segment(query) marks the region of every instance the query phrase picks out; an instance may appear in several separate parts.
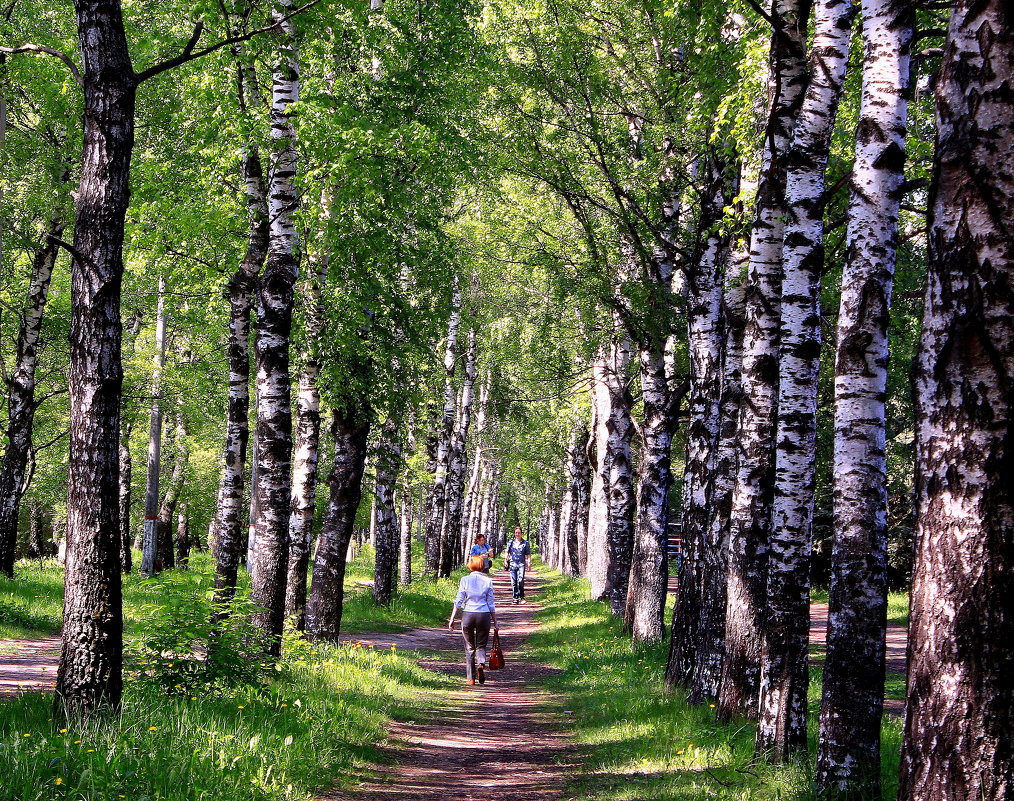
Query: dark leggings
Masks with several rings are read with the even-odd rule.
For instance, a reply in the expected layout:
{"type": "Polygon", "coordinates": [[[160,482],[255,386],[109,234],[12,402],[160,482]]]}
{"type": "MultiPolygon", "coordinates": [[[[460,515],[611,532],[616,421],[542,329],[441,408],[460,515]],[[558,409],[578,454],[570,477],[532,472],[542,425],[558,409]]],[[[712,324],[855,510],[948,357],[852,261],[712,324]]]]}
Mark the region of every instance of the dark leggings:
{"type": "Polygon", "coordinates": [[[466,675],[468,679],[475,679],[475,669],[477,664],[486,665],[486,653],[491,625],[491,614],[487,612],[473,612],[465,611],[462,618],[462,632],[465,644],[466,656],[466,675]]]}

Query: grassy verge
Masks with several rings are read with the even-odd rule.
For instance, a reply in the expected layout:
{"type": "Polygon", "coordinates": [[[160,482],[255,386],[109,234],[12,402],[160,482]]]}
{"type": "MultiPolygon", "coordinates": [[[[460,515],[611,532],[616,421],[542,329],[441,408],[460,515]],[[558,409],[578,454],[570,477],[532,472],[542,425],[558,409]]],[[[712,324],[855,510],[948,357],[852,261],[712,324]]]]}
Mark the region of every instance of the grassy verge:
{"type": "MultiPolygon", "coordinates": [[[[348,633],[379,632],[395,632],[417,627],[441,625],[446,620],[457,586],[458,575],[437,581],[420,578],[407,587],[400,587],[395,600],[389,607],[379,607],[373,601],[370,583],[373,577],[373,550],[367,546],[363,548],[348,567],[343,627],[348,633]]],[[[57,634],[61,628],[63,595],[63,567],[54,558],[41,561],[20,560],[16,565],[14,580],[0,577],[0,639],[32,639],[57,634]]],[[[128,640],[143,620],[146,605],[161,589],[163,578],[145,578],[135,572],[123,577],[124,622],[128,640]]],[[[188,587],[195,593],[207,591],[214,567],[209,553],[194,553],[188,571],[166,571],[175,583],[188,587]]],[[[421,576],[423,565],[422,545],[416,542],[413,558],[414,575],[421,576]]],[[[140,554],[135,554],[135,565],[140,563],[140,554]]],[[[247,580],[247,574],[241,570],[241,580],[247,580]]]]}
{"type": "Polygon", "coordinates": [[[424,713],[425,697],[420,691],[441,687],[449,680],[423,670],[398,653],[344,646],[305,650],[282,663],[278,677],[266,684],[183,697],[169,697],[150,686],[128,681],[123,708],[116,717],[65,729],[54,729],[51,697],[35,694],[0,703],[0,751],[5,770],[0,798],[35,801],[43,799],[217,801],[302,801],[337,784],[346,786],[376,758],[390,718],[412,719],[424,713]]]}
{"type": "MultiPolygon", "coordinates": [[[[414,654],[353,645],[316,647],[291,639],[284,659],[266,681],[234,687],[213,686],[199,690],[163,689],[128,668],[123,708],[115,717],[59,729],[52,716],[52,696],[36,694],[0,701],[0,761],[4,766],[0,798],[36,801],[43,799],[172,801],[303,801],[336,785],[345,787],[380,760],[379,748],[391,719],[421,719],[430,705],[428,693],[449,685],[450,679],[417,667],[414,654]]],[[[446,618],[455,582],[420,581],[405,589],[391,608],[377,608],[364,581],[372,576],[372,555],[367,548],[350,567],[344,625],[348,631],[396,630],[419,625],[440,625],[446,618]]],[[[198,554],[187,571],[169,571],[153,578],[125,577],[124,600],[128,647],[137,647],[166,608],[205,596],[212,585],[212,563],[206,554],[198,554]]],[[[0,604],[15,596],[25,613],[4,630],[4,636],[37,636],[57,631],[62,600],[62,569],[54,562],[39,565],[19,564],[17,580],[0,586],[0,604]]]]}
{"type": "MultiPolygon", "coordinates": [[[[574,741],[582,753],[580,770],[570,794],[589,801],[695,801],[699,799],[753,800],[768,799],[810,799],[810,764],[774,768],[753,760],[753,727],[744,720],[727,726],[715,723],[711,708],[688,706],[679,695],[667,696],[661,691],[661,675],[666,655],[666,645],[636,650],[603,605],[589,602],[586,582],[543,573],[547,581],[540,627],[529,640],[533,658],[562,669],[560,673],[546,680],[549,689],[562,695],[573,716],[574,741]]],[[[892,719],[884,722],[884,797],[893,797],[900,744],[900,722],[892,719]]],[[[815,749],[816,706],[820,690],[820,670],[811,671],[811,754],[815,749]]]]}

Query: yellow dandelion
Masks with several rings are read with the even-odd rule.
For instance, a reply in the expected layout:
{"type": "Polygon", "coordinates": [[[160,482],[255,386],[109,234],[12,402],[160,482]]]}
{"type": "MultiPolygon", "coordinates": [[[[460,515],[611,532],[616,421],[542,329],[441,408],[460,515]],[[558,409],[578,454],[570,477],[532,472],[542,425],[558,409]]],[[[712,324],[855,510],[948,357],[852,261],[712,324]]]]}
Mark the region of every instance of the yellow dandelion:
{"type": "Polygon", "coordinates": [[[710,708],[714,708],[717,706],[714,704],[710,704],[709,706],[710,708]]]}
{"type": "Polygon", "coordinates": [[[32,736],[31,733],[24,733],[23,737],[28,738],[32,736]]]}
{"type": "Polygon", "coordinates": [[[238,705],[237,708],[241,710],[245,708],[245,705],[238,705]]]}
{"type": "Polygon", "coordinates": [[[684,753],[684,749],[679,749],[677,752],[678,756],[679,755],[684,753]]]}
{"type": "Polygon", "coordinates": [[[281,703],[281,708],[287,708],[288,704],[284,703],[282,705],[281,703]]]}
{"type": "Polygon", "coordinates": [[[150,731],[154,731],[158,729],[157,728],[156,726],[150,726],[148,730],[150,731]]]}
{"type": "Polygon", "coordinates": [[[192,696],[191,695],[190,700],[193,700],[191,701],[197,700],[197,698],[196,696],[192,696]]]}
{"type": "Polygon", "coordinates": [[[57,785],[62,785],[63,781],[63,779],[59,777],[57,777],[53,782],[57,785]]]}
{"type": "Polygon", "coordinates": [[[74,744],[81,744],[82,741],[79,739],[74,741],[74,744]]]}
{"type": "Polygon", "coordinates": [[[94,749],[87,749],[87,753],[92,753],[96,750],[94,749]]]}
{"type": "Polygon", "coordinates": [[[59,730],[61,734],[62,733],[67,733],[68,729],[67,728],[63,728],[59,730]]]}

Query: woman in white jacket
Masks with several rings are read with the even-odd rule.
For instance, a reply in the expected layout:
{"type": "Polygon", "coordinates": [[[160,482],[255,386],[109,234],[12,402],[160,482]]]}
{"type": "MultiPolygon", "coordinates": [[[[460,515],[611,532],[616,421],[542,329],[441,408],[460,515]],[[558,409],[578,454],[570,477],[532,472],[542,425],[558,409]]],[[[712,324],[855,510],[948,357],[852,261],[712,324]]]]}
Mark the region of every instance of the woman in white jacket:
{"type": "Polygon", "coordinates": [[[480,685],[485,683],[486,652],[491,625],[494,631],[498,631],[495,608],[492,580],[488,575],[484,574],[485,558],[481,556],[473,556],[469,561],[469,573],[461,578],[458,591],[448,624],[448,629],[452,631],[458,610],[462,608],[462,632],[465,644],[466,658],[466,679],[468,684],[474,685],[477,678],[480,685]]]}

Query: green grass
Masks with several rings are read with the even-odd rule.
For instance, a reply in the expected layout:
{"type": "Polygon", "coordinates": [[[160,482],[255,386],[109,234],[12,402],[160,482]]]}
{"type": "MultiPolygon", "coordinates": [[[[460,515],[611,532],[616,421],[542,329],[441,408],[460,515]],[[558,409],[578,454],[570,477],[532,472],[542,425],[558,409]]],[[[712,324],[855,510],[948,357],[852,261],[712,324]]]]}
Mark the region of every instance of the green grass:
{"type": "MultiPolygon", "coordinates": [[[[418,577],[409,587],[400,588],[393,603],[388,607],[379,607],[373,600],[371,588],[362,585],[373,578],[373,550],[366,545],[348,567],[342,629],[348,633],[381,632],[397,632],[416,627],[441,625],[446,621],[457,586],[458,572],[452,578],[437,581],[418,577]]],[[[63,567],[54,558],[41,561],[20,560],[15,566],[15,579],[0,578],[0,639],[33,639],[59,633],[62,619],[63,587],[63,567]]],[[[144,607],[161,585],[158,577],[146,578],[135,572],[123,577],[124,624],[128,640],[142,621],[144,607]]],[[[208,552],[197,552],[191,558],[189,571],[167,571],[174,581],[192,588],[193,592],[204,592],[210,585],[214,562],[208,552]]],[[[416,542],[413,557],[414,575],[421,576],[423,564],[421,544],[416,542]]],[[[248,580],[248,574],[241,570],[241,582],[248,580]]],[[[140,554],[135,554],[135,565],[140,563],[140,554]]]]}
{"type": "MultiPolygon", "coordinates": [[[[775,767],[758,763],[753,756],[753,727],[743,720],[730,725],[716,724],[711,708],[687,706],[680,695],[666,696],[661,688],[666,645],[634,649],[604,605],[589,602],[586,582],[552,575],[543,570],[546,581],[545,607],[539,614],[542,625],[529,641],[533,658],[562,669],[560,673],[546,680],[547,689],[561,694],[572,718],[575,743],[580,752],[581,771],[573,779],[572,796],[590,801],[669,801],[781,799],[803,801],[810,798],[810,765],[775,767]]],[[[884,723],[884,797],[893,797],[900,744],[900,722],[891,718],[884,723]]],[[[811,754],[815,749],[816,706],[820,689],[820,670],[811,672],[811,754]]]]}
{"type": "Polygon", "coordinates": [[[289,801],[307,799],[336,785],[348,785],[379,758],[377,747],[391,718],[411,720],[422,715],[427,704],[424,691],[445,686],[450,680],[425,671],[401,654],[344,646],[305,650],[283,662],[277,678],[268,684],[179,698],[166,697],[149,685],[128,679],[122,711],[111,721],[103,719],[63,729],[53,722],[51,697],[35,694],[0,703],[0,759],[5,767],[0,798],[21,800],[66,799],[86,801],[171,799],[175,801],[289,801]]]}
{"type": "MultiPolygon", "coordinates": [[[[0,799],[100,801],[171,799],[175,801],[302,801],[335,786],[348,786],[360,775],[375,769],[389,721],[422,719],[431,705],[428,694],[451,685],[452,679],[418,668],[415,654],[355,646],[318,647],[292,640],[279,670],[262,684],[168,695],[143,675],[127,669],[123,709],[111,720],[102,718],[62,730],[53,720],[51,695],[32,694],[0,702],[0,762],[4,767],[0,799]]],[[[393,630],[419,625],[440,625],[446,620],[455,582],[420,581],[406,589],[389,609],[375,606],[370,590],[354,583],[372,575],[372,554],[366,549],[350,567],[344,626],[349,631],[393,630]]],[[[5,636],[37,636],[57,631],[62,600],[62,568],[54,561],[43,564],[18,563],[17,580],[0,585],[3,601],[15,597],[26,612],[5,630],[5,636]]],[[[139,642],[143,616],[178,592],[187,596],[205,594],[211,586],[213,565],[207,554],[196,554],[189,571],[170,571],[152,578],[124,577],[124,610],[128,645],[139,642]]]]}
{"type": "Polygon", "coordinates": [[[42,561],[21,561],[16,564],[14,580],[0,576],[0,639],[23,638],[38,638],[59,633],[62,619],[63,573],[62,568],[54,558],[42,561]]]}

